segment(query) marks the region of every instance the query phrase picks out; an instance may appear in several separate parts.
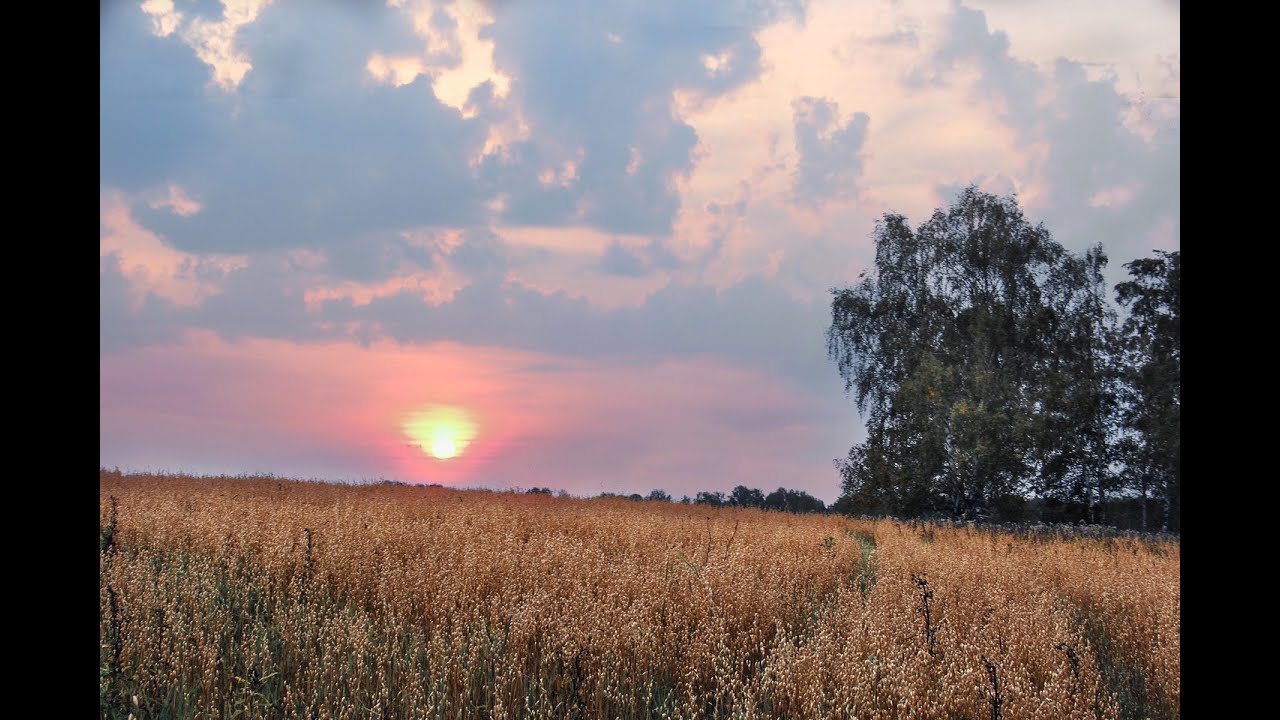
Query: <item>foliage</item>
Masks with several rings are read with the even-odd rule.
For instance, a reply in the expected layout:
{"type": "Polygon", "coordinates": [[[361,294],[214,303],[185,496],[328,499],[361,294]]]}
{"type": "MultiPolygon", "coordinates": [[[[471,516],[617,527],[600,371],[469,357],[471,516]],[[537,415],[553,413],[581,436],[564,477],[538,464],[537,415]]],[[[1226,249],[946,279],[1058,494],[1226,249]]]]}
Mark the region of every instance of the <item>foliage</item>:
{"type": "Polygon", "coordinates": [[[694,504],[703,505],[708,505],[714,507],[720,507],[726,505],[726,498],[725,493],[718,491],[699,491],[694,500],[694,504]]]}
{"type": "Polygon", "coordinates": [[[763,508],[773,510],[800,513],[820,513],[826,511],[825,502],[803,491],[791,490],[780,487],[764,498],[763,508]]]}
{"type": "Polygon", "coordinates": [[[1126,430],[1125,457],[1132,484],[1140,488],[1144,503],[1149,489],[1160,488],[1164,498],[1164,530],[1178,530],[1180,522],[1180,252],[1156,251],[1156,257],[1137,260],[1126,264],[1133,279],[1116,285],[1117,302],[1129,308],[1129,315],[1123,324],[1121,346],[1126,358],[1123,424],[1126,430]]]}
{"type": "Polygon", "coordinates": [[[1100,244],[1079,255],[1065,250],[1042,225],[1030,225],[1012,197],[1000,198],[969,186],[946,211],[938,210],[914,231],[902,215],[888,214],[876,225],[876,266],[851,287],[833,289],[827,348],[866,422],[867,438],[836,463],[842,479],[841,512],[1012,521],[1024,519],[1029,497],[1082,506],[1089,522],[1103,522],[1112,497],[1136,477],[1127,462],[1150,469],[1159,454],[1173,459],[1142,477],[1177,478],[1176,262],[1137,261],[1127,266],[1141,279],[1118,287],[1121,303],[1132,298],[1136,307],[1121,331],[1102,276],[1108,260],[1100,244]],[[1175,394],[1173,419],[1156,411],[1175,394]],[[1173,276],[1173,291],[1153,280],[1173,276]],[[1168,350],[1169,325],[1173,326],[1173,351],[1168,350]]]}

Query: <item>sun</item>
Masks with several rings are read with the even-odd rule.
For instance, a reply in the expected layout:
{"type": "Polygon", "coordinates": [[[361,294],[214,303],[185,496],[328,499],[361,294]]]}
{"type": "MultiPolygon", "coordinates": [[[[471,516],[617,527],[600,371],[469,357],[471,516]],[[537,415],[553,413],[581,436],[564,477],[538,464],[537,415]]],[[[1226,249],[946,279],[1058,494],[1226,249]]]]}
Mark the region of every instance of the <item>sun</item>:
{"type": "Polygon", "coordinates": [[[462,455],[477,435],[477,426],[470,413],[462,408],[452,406],[436,405],[407,414],[402,424],[402,429],[407,438],[431,456],[441,460],[447,460],[462,455]]]}
{"type": "Polygon", "coordinates": [[[451,440],[447,438],[438,438],[433,441],[431,449],[431,454],[440,459],[448,459],[456,456],[458,452],[456,444],[451,440]]]}

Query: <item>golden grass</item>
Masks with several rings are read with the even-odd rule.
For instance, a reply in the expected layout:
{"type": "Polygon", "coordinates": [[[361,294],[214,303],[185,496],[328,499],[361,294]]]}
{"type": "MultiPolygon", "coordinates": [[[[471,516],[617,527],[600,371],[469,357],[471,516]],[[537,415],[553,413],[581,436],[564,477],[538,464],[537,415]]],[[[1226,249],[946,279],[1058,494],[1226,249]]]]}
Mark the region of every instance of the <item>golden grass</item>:
{"type": "Polygon", "coordinates": [[[969,530],[612,499],[587,500],[388,485],[357,487],[260,479],[130,475],[100,473],[101,530],[113,538],[100,557],[101,697],[103,717],[521,718],[1096,718],[1180,716],[1179,546],[1126,540],[1039,541],[969,530]],[[111,497],[118,515],[112,535],[111,497]]]}

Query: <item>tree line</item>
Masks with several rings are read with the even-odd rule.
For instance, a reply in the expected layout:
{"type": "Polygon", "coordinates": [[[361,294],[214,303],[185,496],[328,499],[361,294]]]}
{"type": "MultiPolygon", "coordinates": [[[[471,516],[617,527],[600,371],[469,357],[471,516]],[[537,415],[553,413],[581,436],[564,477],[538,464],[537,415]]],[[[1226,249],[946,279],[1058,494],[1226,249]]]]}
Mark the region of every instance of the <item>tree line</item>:
{"type": "Polygon", "coordinates": [[[833,289],[827,349],[866,423],[867,437],[836,462],[843,493],[834,507],[842,512],[995,521],[1077,521],[1176,531],[1180,528],[1180,252],[1161,252],[1126,264],[1130,279],[1115,285],[1113,305],[1103,275],[1108,259],[1100,243],[1079,254],[1068,251],[1042,226],[1028,223],[1013,197],[998,197],[969,186],[946,211],[940,209],[913,231],[903,215],[887,214],[875,225],[875,263],[853,286],[833,289]]]}
{"type": "MultiPolygon", "coordinates": [[[[682,504],[706,505],[713,507],[727,507],[754,508],[799,513],[822,513],[829,510],[824,502],[804,491],[787,489],[782,487],[766,495],[759,489],[738,485],[728,493],[720,491],[700,491],[691,499],[687,494],[678,501],[682,504]]],[[[596,497],[618,497],[639,501],[675,502],[668,493],[660,489],[654,489],[646,497],[636,493],[628,495],[605,492],[596,497]]],[[[550,489],[534,488],[527,492],[550,494],[550,489]]]]}

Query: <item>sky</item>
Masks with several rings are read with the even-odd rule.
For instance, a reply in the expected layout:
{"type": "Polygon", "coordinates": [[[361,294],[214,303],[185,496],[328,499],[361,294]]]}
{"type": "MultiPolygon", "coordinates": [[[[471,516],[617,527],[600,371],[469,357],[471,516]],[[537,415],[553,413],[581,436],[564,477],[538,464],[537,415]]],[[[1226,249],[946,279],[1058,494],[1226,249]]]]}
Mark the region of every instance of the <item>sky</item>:
{"type": "Polygon", "coordinates": [[[1179,248],[1180,6],[1166,0],[488,0],[391,0],[385,4],[310,0],[149,0],[102,4],[100,34],[100,464],[124,470],[275,475],[347,481],[381,479],[487,488],[549,487],[579,495],[665,491],[676,497],[743,486],[804,490],[830,503],[840,494],[833,462],[866,434],[826,350],[830,288],[852,283],[873,262],[875,221],[891,211],[917,225],[968,185],[1016,196],[1026,215],[1075,252],[1101,241],[1114,285],[1129,260],[1179,248]]]}

